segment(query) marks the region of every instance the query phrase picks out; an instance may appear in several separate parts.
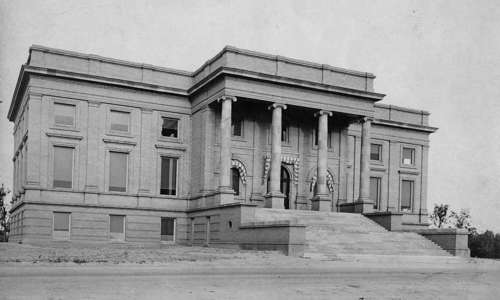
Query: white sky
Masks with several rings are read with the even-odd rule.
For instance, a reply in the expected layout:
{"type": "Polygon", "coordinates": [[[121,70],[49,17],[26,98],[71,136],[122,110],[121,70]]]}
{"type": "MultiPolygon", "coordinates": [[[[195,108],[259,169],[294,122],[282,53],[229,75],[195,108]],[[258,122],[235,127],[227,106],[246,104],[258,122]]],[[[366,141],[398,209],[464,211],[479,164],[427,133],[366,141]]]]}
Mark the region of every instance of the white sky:
{"type": "Polygon", "coordinates": [[[0,106],[0,181],[12,187],[12,160],[13,150],[12,127],[6,117],[21,64],[26,62],[29,45],[36,44],[192,71],[227,45],[375,73],[375,91],[388,94],[382,103],[399,105],[431,111],[431,125],[441,128],[431,138],[428,205],[431,210],[434,203],[449,203],[453,209],[470,208],[475,225],[500,232],[500,103],[500,4],[495,1],[291,1],[162,1],[17,1],[0,0],[0,100],[4,102],[0,106]]]}

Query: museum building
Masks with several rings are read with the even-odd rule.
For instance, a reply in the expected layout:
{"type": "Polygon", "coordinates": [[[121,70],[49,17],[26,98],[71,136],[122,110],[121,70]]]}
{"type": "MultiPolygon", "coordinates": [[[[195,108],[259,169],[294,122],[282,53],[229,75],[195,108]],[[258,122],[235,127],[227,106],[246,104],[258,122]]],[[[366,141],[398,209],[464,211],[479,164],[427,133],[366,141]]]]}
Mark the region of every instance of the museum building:
{"type": "Polygon", "coordinates": [[[384,95],[374,91],[374,74],[235,48],[228,46],[194,72],[183,71],[32,45],[27,63],[21,68],[8,116],[14,124],[14,181],[11,214],[11,241],[38,242],[59,240],[82,241],[119,241],[145,243],[211,244],[224,246],[266,244],[272,249],[274,230],[301,231],[300,222],[256,222],[255,211],[260,209],[320,211],[361,214],[380,223],[377,218],[398,218],[401,227],[411,229],[427,227],[427,184],[429,135],[437,129],[429,125],[429,112],[381,104],[384,95]],[[258,242],[265,235],[269,240],[258,242]]]}

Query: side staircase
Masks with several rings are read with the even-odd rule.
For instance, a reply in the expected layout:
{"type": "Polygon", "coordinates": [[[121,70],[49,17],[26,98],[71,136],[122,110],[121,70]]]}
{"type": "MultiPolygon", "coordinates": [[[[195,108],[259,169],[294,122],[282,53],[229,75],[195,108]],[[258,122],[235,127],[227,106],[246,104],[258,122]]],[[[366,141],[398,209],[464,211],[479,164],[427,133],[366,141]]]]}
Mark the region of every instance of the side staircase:
{"type": "Polygon", "coordinates": [[[416,233],[408,232],[394,232],[388,231],[373,221],[360,214],[310,211],[257,208],[255,212],[256,221],[276,221],[293,220],[305,225],[306,244],[304,257],[332,259],[342,257],[365,256],[391,256],[395,255],[400,256],[404,255],[413,256],[452,256],[450,254],[431,241],[416,233]]]}

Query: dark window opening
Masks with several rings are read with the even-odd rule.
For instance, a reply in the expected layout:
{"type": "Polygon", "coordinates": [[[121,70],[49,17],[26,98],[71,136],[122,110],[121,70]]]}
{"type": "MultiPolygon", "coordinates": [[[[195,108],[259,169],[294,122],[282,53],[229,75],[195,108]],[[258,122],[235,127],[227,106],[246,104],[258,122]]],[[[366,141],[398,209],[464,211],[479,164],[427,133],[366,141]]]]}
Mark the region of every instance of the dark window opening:
{"type": "Polygon", "coordinates": [[[379,177],[370,177],[370,200],[374,201],[374,209],[379,209],[380,207],[380,199],[381,195],[380,191],[381,187],[381,178],[379,177]]]}
{"type": "Polygon", "coordinates": [[[109,183],[109,191],[122,192],[126,192],[126,190],[128,155],[127,153],[114,152],[110,152],[109,183]]]}
{"type": "Polygon", "coordinates": [[[231,171],[231,182],[232,188],[234,191],[236,196],[240,194],[240,176],[239,172],[237,168],[232,168],[231,171]]]}
{"type": "Polygon", "coordinates": [[[166,217],[162,217],[161,220],[161,241],[174,241],[175,229],[175,218],[166,217]]]}
{"type": "Polygon", "coordinates": [[[378,144],[371,144],[370,151],[370,160],[379,161],[381,161],[381,150],[382,146],[378,144]]]}
{"type": "Polygon", "coordinates": [[[414,182],[409,180],[402,180],[401,187],[401,210],[411,210],[413,200],[414,182]]]}
{"type": "Polygon", "coordinates": [[[160,194],[165,195],[176,195],[176,191],[177,169],[177,158],[165,157],[161,157],[161,175],[160,190],[160,194]]]}
{"type": "Polygon", "coordinates": [[[242,135],[243,120],[241,118],[237,117],[231,119],[231,131],[233,136],[237,136],[241,137],[242,135]]]}
{"type": "Polygon", "coordinates": [[[162,126],[161,135],[165,137],[170,137],[177,138],[178,136],[178,120],[176,119],[164,117],[162,119],[162,126]]]}

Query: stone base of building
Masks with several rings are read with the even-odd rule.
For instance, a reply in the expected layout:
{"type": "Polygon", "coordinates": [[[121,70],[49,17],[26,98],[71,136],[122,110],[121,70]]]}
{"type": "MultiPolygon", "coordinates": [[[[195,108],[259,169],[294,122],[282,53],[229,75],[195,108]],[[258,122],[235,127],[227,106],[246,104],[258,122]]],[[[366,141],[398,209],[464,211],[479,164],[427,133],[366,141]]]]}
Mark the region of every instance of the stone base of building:
{"type": "Polygon", "coordinates": [[[280,209],[284,209],[284,202],[285,196],[281,193],[270,193],[266,195],[265,196],[264,207],[267,208],[273,208],[280,209]]]}
{"type": "Polygon", "coordinates": [[[327,196],[329,195],[317,195],[311,199],[312,210],[317,211],[331,211],[331,199],[327,196]]]}

